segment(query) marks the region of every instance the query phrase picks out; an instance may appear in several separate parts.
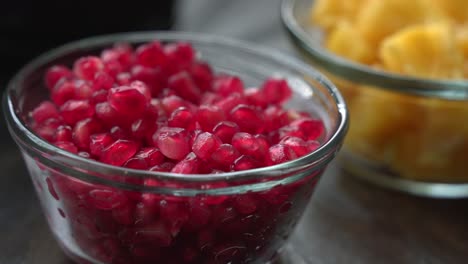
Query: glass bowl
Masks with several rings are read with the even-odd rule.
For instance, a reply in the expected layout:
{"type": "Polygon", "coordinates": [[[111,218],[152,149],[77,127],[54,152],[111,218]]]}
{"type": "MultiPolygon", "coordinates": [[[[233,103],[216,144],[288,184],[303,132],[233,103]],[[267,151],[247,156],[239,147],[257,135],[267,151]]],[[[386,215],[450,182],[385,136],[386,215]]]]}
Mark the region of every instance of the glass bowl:
{"type": "Polygon", "coordinates": [[[347,60],[332,53],[323,46],[324,34],[323,30],[312,23],[310,17],[313,0],[283,0],[281,12],[283,23],[292,41],[302,57],[320,70],[332,80],[343,94],[348,105],[351,118],[350,129],[339,159],[342,167],[353,175],[381,186],[423,196],[447,198],[468,197],[468,165],[468,80],[430,80],[389,73],[347,60]]]}
{"type": "Polygon", "coordinates": [[[85,39],[60,47],[41,56],[23,68],[10,82],[4,96],[3,109],[12,136],[20,148],[52,232],[67,255],[79,263],[265,263],[276,259],[300,217],[320,177],[341,146],[347,127],[347,111],[343,99],[332,83],[305,64],[265,48],[232,40],[200,34],[160,32],[146,32],[104,36],[85,39]],[[214,70],[239,75],[248,86],[260,85],[269,75],[284,77],[293,89],[293,96],[288,106],[314,113],[324,121],[326,130],[321,147],[306,156],[283,164],[245,171],[207,175],[187,175],[144,171],[111,166],[80,157],[60,149],[46,142],[33,133],[26,123],[27,115],[47,94],[42,79],[46,68],[54,64],[70,65],[76,58],[84,55],[95,54],[117,42],[125,42],[135,45],[150,41],[156,39],[165,42],[187,41],[191,43],[198,52],[197,56],[211,64],[214,70]],[[150,186],[141,184],[149,178],[155,183],[150,186]]]}

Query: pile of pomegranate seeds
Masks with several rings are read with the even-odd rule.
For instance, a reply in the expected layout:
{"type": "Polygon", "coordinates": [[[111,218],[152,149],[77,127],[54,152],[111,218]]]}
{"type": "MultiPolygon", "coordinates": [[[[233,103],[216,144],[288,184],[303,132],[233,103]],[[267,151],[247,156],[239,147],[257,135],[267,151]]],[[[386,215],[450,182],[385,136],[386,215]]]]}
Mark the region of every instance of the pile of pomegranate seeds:
{"type": "MultiPolygon", "coordinates": [[[[322,121],[312,118],[310,114],[282,108],[292,93],[285,80],[270,78],[257,88],[244,89],[244,83],[236,76],[215,73],[208,64],[197,59],[191,45],[186,43],[164,44],[153,42],[138,47],[135,51],[129,45],[119,44],[102,52],[100,57],[91,56],[78,59],[71,69],[61,65],[50,67],[45,77],[45,83],[50,92],[50,101],[44,101],[31,112],[30,126],[39,136],[60,148],[86,158],[117,166],[143,170],[189,174],[205,174],[247,170],[286,162],[305,155],[318,148],[324,129],[322,121]]],[[[269,260],[292,230],[312,192],[321,170],[292,184],[278,186],[269,190],[233,195],[201,195],[194,197],[185,197],[130,191],[82,181],[41,165],[42,169],[49,171],[46,181],[49,198],[57,201],[60,205],[56,212],[67,221],[73,241],[91,258],[103,263],[133,264],[162,263],[245,263],[269,260]]],[[[148,177],[137,184],[147,186],[167,186],[171,184],[148,177]]],[[[228,182],[203,184],[202,189],[230,186],[228,182]]]]}
{"type": "Polygon", "coordinates": [[[102,52],[101,57],[91,56],[78,59],[71,70],[61,65],[50,67],[45,77],[45,83],[50,92],[51,101],[43,101],[31,114],[31,126],[38,135],[62,149],[109,164],[144,170],[167,171],[161,164],[173,163],[171,172],[194,174],[216,173],[243,170],[273,165],[298,158],[316,149],[318,145],[317,141],[324,129],[321,121],[313,118],[307,113],[284,109],[282,105],[290,98],[292,92],[285,80],[272,78],[268,79],[258,88],[245,89],[242,80],[235,76],[215,73],[207,63],[197,60],[193,48],[188,43],[176,43],[164,45],[156,41],[138,47],[135,51],[129,45],[119,44],[102,52]],[[159,155],[157,159],[150,159],[145,153],[151,150],[159,155]]]}

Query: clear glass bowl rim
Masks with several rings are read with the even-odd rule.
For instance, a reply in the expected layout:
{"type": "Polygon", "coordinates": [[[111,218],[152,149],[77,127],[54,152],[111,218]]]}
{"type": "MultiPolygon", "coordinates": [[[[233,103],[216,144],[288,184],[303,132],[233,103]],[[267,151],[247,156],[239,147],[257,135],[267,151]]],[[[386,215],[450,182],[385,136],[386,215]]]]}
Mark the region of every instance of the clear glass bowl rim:
{"type": "Polygon", "coordinates": [[[156,178],[162,180],[174,180],[184,182],[199,182],[224,181],[244,179],[258,179],[264,177],[272,177],[272,171],[287,171],[293,168],[298,169],[308,167],[312,164],[318,166],[323,163],[328,163],[334,156],[340,147],[348,127],[348,112],[343,98],[338,90],[328,79],[305,63],[272,49],[241,41],[228,38],[205,34],[185,32],[155,31],[122,33],[92,37],[83,39],[69,43],[44,53],[23,67],[9,82],[3,97],[3,110],[11,134],[16,141],[20,140],[23,145],[29,147],[34,151],[56,156],[58,160],[62,160],[66,163],[71,163],[80,167],[91,173],[103,173],[107,175],[117,175],[126,177],[145,178],[156,178]],[[313,152],[298,159],[277,165],[250,170],[215,174],[192,174],[188,175],[172,173],[154,172],[118,167],[83,158],[79,156],[60,149],[38,137],[26,126],[18,115],[14,104],[10,95],[25,76],[34,71],[37,67],[53,60],[73,50],[95,47],[105,45],[109,46],[116,42],[126,42],[133,43],[150,41],[155,39],[162,41],[185,41],[203,44],[213,44],[221,46],[229,50],[233,49],[258,56],[307,74],[326,88],[332,99],[337,109],[337,124],[328,140],[319,148],[313,152]]]}
{"type": "MultiPolygon", "coordinates": [[[[320,44],[319,40],[312,41],[312,38],[303,25],[297,18],[294,11],[296,7],[302,0],[282,0],[281,7],[281,16],[283,24],[296,47],[305,52],[306,56],[329,72],[345,79],[352,81],[385,89],[392,91],[427,97],[431,97],[450,100],[464,101],[468,100],[468,80],[464,79],[454,80],[433,80],[407,76],[379,70],[345,59],[330,52],[320,44]]],[[[314,0],[309,0],[312,4],[314,0]]]]}

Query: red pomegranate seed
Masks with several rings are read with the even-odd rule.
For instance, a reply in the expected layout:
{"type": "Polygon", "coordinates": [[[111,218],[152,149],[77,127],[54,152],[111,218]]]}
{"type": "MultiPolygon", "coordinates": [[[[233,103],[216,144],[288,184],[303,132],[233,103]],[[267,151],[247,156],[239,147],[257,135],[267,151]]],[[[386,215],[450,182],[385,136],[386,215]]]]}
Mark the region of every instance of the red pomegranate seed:
{"type": "Polygon", "coordinates": [[[149,168],[145,160],[140,158],[133,157],[126,161],[122,166],[127,168],[143,170],[147,170],[149,168]]]}
{"type": "Polygon", "coordinates": [[[98,209],[103,210],[111,210],[124,204],[127,202],[126,196],[124,194],[114,190],[102,189],[95,189],[90,192],[88,197],[88,201],[90,204],[98,209]]]}
{"type": "Polygon", "coordinates": [[[63,125],[63,124],[59,119],[55,118],[49,118],[42,122],[33,125],[33,130],[41,137],[48,141],[53,141],[54,138],[56,134],[57,130],[59,126],[63,125]]]}
{"type": "Polygon", "coordinates": [[[235,76],[225,75],[221,75],[223,76],[218,76],[215,80],[213,86],[213,90],[217,93],[224,97],[228,96],[231,94],[235,93],[242,94],[244,91],[244,85],[242,81],[242,80],[235,76]]]}
{"type": "Polygon", "coordinates": [[[167,97],[165,97],[162,99],[161,104],[163,108],[169,117],[172,112],[181,107],[184,107],[190,109],[192,108],[190,103],[187,101],[186,101],[180,97],[175,95],[171,95],[167,97]]]}
{"type": "Polygon", "coordinates": [[[297,158],[297,157],[293,150],[290,146],[281,143],[272,146],[269,148],[269,152],[267,158],[267,163],[270,165],[278,164],[286,162],[294,159],[297,158]]]}
{"type": "Polygon", "coordinates": [[[129,85],[131,83],[132,79],[132,75],[128,72],[120,72],[122,73],[118,73],[116,77],[116,81],[119,85],[123,86],[124,85],[129,85]]]}
{"type": "Polygon", "coordinates": [[[115,140],[122,139],[128,140],[132,138],[131,137],[130,132],[123,128],[119,126],[113,126],[110,130],[110,133],[111,137],[115,140]]]}
{"type": "Polygon", "coordinates": [[[148,144],[151,144],[153,135],[157,129],[158,127],[156,120],[158,116],[157,109],[156,111],[154,107],[153,109],[152,107],[153,111],[147,111],[145,112],[143,117],[133,122],[131,126],[131,132],[134,138],[141,140],[146,140],[148,144]]]}
{"type": "Polygon", "coordinates": [[[257,208],[257,199],[250,194],[244,194],[236,197],[234,201],[234,206],[239,213],[244,214],[251,214],[255,212],[257,208]]]}
{"type": "Polygon", "coordinates": [[[114,83],[114,78],[107,73],[105,72],[97,72],[95,76],[94,77],[92,84],[92,88],[94,91],[101,90],[101,89],[108,90],[113,87],[114,83]]]}
{"type": "Polygon", "coordinates": [[[211,90],[212,83],[213,79],[213,73],[211,68],[208,63],[200,62],[197,62],[193,63],[189,71],[189,72],[193,78],[193,79],[198,87],[203,91],[207,91],[211,90]]]}
{"type": "Polygon", "coordinates": [[[241,132],[246,132],[254,134],[261,133],[264,129],[264,122],[263,117],[261,112],[254,108],[250,106],[246,105],[239,105],[234,108],[230,113],[230,120],[236,123],[239,127],[241,132]]]}
{"type": "Polygon", "coordinates": [[[104,64],[99,57],[91,56],[87,56],[89,57],[83,57],[79,59],[74,63],[73,70],[76,76],[82,79],[91,81],[97,73],[103,70],[104,70],[104,64]]]}
{"type": "Polygon", "coordinates": [[[210,159],[214,151],[218,149],[222,142],[217,136],[212,134],[208,132],[205,132],[198,134],[192,146],[192,151],[200,158],[204,160],[206,160],[210,159]]]}
{"type": "Polygon", "coordinates": [[[60,65],[55,65],[57,66],[53,66],[47,70],[45,77],[45,83],[47,88],[51,91],[59,81],[63,79],[70,78],[74,75],[73,74],[67,67],[60,65]]]}
{"type": "Polygon", "coordinates": [[[226,115],[230,115],[229,114],[232,110],[234,108],[239,105],[246,104],[246,100],[245,99],[242,95],[237,93],[234,93],[223,99],[215,103],[215,106],[219,107],[226,115]]]}
{"type": "Polygon", "coordinates": [[[180,161],[173,167],[171,171],[172,173],[187,174],[197,174],[199,171],[200,167],[202,163],[194,152],[190,152],[185,158],[180,161]]]}
{"type": "Polygon", "coordinates": [[[256,88],[249,88],[251,89],[247,89],[245,93],[245,97],[247,98],[248,103],[252,105],[263,109],[264,107],[265,109],[268,105],[268,103],[267,99],[261,90],[256,88]]]}
{"type": "Polygon", "coordinates": [[[211,92],[207,91],[209,92],[204,92],[200,100],[200,105],[212,105],[216,103],[222,99],[223,98],[219,95],[215,93],[211,92]]]}
{"type": "Polygon", "coordinates": [[[55,104],[49,101],[45,101],[38,105],[34,110],[33,110],[31,115],[33,119],[36,123],[41,123],[50,118],[58,118],[59,114],[55,104]]]}
{"type": "Polygon", "coordinates": [[[228,144],[221,144],[218,149],[213,152],[211,156],[212,161],[220,165],[224,168],[230,169],[229,168],[234,162],[234,161],[240,157],[240,154],[232,145],[228,144]]]}
{"type": "Polygon", "coordinates": [[[271,105],[265,109],[264,113],[265,127],[265,131],[270,132],[278,129],[283,126],[287,125],[290,121],[288,114],[282,107],[275,105],[271,105]]]}
{"type": "Polygon", "coordinates": [[[196,84],[192,78],[186,71],[182,71],[170,77],[168,81],[168,86],[171,90],[175,91],[177,95],[193,103],[198,103],[201,98],[201,93],[200,89],[196,84]]]}
{"type": "Polygon", "coordinates": [[[78,122],[75,126],[73,130],[73,140],[77,147],[84,150],[88,150],[89,149],[90,141],[90,136],[93,134],[99,133],[102,131],[102,127],[101,123],[97,120],[93,118],[88,118],[78,122]]]}
{"type": "Polygon", "coordinates": [[[164,53],[161,43],[154,41],[154,42],[142,45],[137,48],[136,53],[136,57],[137,63],[143,66],[148,67],[159,67],[165,64],[166,62],[166,56],[164,53]]]}
{"type": "Polygon", "coordinates": [[[285,102],[290,99],[291,95],[292,97],[292,92],[286,80],[282,79],[270,78],[265,81],[260,89],[266,101],[271,104],[280,104],[285,102]]]}
{"type": "Polygon", "coordinates": [[[130,83],[130,87],[135,89],[137,90],[146,97],[149,102],[152,99],[151,94],[151,92],[148,86],[143,82],[137,80],[130,83]]]}
{"type": "Polygon", "coordinates": [[[200,126],[202,130],[207,131],[212,131],[214,127],[215,126],[220,122],[225,120],[225,116],[222,110],[219,108],[215,106],[209,106],[204,105],[200,106],[195,114],[195,118],[197,122],[200,126]]]}
{"type": "Polygon", "coordinates": [[[310,149],[308,143],[303,140],[303,139],[296,137],[285,137],[279,142],[291,148],[294,152],[297,157],[301,157],[309,153],[310,149]]]}
{"type": "Polygon", "coordinates": [[[161,164],[164,160],[164,156],[158,148],[152,147],[148,147],[143,149],[134,156],[139,158],[144,159],[148,166],[150,167],[161,164]]]}
{"type": "Polygon", "coordinates": [[[164,47],[164,51],[168,59],[168,64],[166,65],[167,69],[171,74],[184,70],[188,68],[195,58],[195,52],[192,47],[190,43],[179,42],[177,43],[170,43],[164,47]]]}
{"type": "Polygon", "coordinates": [[[63,125],[58,127],[56,133],[55,137],[55,141],[72,141],[72,130],[70,126],[63,125]]]}
{"type": "Polygon", "coordinates": [[[184,227],[190,231],[200,230],[198,229],[200,229],[207,225],[211,219],[212,213],[210,207],[203,202],[198,199],[194,199],[189,202],[189,219],[184,227]]]}
{"type": "Polygon", "coordinates": [[[100,133],[102,134],[97,134],[91,135],[90,140],[90,144],[89,149],[91,154],[99,157],[101,154],[103,149],[104,149],[114,142],[114,139],[107,133],[100,133]]]}
{"type": "Polygon", "coordinates": [[[60,107],[60,113],[63,119],[67,124],[72,125],[79,121],[93,116],[95,112],[95,108],[86,100],[69,100],[60,107]]]}
{"type": "Polygon", "coordinates": [[[130,66],[130,65],[134,63],[134,56],[133,51],[131,46],[125,43],[116,43],[113,48],[104,50],[101,54],[101,58],[106,65],[106,67],[109,63],[113,62],[114,63],[118,63],[120,67],[123,70],[127,70],[130,66]]]}
{"type": "Polygon", "coordinates": [[[185,107],[179,107],[171,113],[170,117],[168,119],[168,126],[173,127],[179,127],[191,130],[195,129],[195,121],[193,113],[187,108],[185,107]]]}
{"type": "Polygon", "coordinates": [[[63,105],[67,101],[72,99],[79,100],[88,99],[92,94],[92,88],[85,82],[81,80],[64,80],[59,82],[58,82],[51,93],[51,98],[54,103],[59,106],[63,105]]]}
{"type": "Polygon", "coordinates": [[[301,138],[304,140],[315,140],[322,135],[324,131],[324,127],[322,121],[309,118],[302,118],[295,120],[288,125],[284,126],[279,129],[279,135],[280,139],[281,139],[287,136],[293,136],[301,138]]]}
{"type": "Polygon", "coordinates": [[[138,150],[139,145],[135,142],[127,140],[123,140],[119,139],[110,145],[106,148],[102,150],[100,160],[105,163],[112,165],[119,166],[123,165],[126,161],[136,154],[138,150]]]}
{"type": "Polygon", "coordinates": [[[98,90],[93,92],[89,100],[89,102],[93,105],[95,105],[99,103],[106,102],[108,97],[108,90],[98,90]]]}
{"type": "Polygon", "coordinates": [[[190,151],[190,147],[188,139],[188,134],[185,129],[181,128],[162,127],[155,133],[153,137],[154,145],[158,147],[163,154],[167,157],[171,159],[180,160],[184,158],[190,151]]]}
{"type": "Polygon", "coordinates": [[[129,117],[136,118],[141,117],[147,108],[150,100],[147,95],[143,94],[140,90],[133,87],[125,86],[119,86],[121,87],[112,88],[109,93],[108,100],[109,104],[120,114],[129,117]]]}
{"type": "Polygon", "coordinates": [[[150,89],[152,94],[155,95],[159,94],[167,84],[167,78],[163,72],[159,69],[157,69],[146,67],[139,65],[135,65],[137,66],[132,67],[131,72],[132,79],[141,81],[148,85],[150,89]]]}
{"type": "Polygon", "coordinates": [[[166,172],[170,172],[175,165],[174,163],[170,162],[163,162],[162,164],[153,166],[154,167],[150,168],[150,171],[166,172]]]}
{"type": "Polygon", "coordinates": [[[107,102],[104,102],[96,104],[95,109],[95,113],[97,118],[101,121],[108,126],[110,126],[116,123],[120,124],[127,119],[123,120],[122,119],[114,108],[110,106],[111,105],[107,102]]]}
{"type": "Polygon", "coordinates": [[[78,148],[71,142],[63,141],[57,141],[59,142],[55,142],[54,145],[62,149],[75,154],[78,152],[78,148]]]}
{"type": "Polygon", "coordinates": [[[314,151],[320,147],[320,143],[318,141],[314,140],[309,140],[307,141],[306,142],[307,146],[309,150],[309,152],[310,152],[314,151]]]}
{"type": "Polygon", "coordinates": [[[245,155],[249,155],[259,161],[263,161],[268,151],[269,145],[266,138],[261,135],[256,135],[254,136],[248,133],[243,132],[239,132],[234,135],[232,139],[232,145],[241,153],[245,155]]]}
{"type": "Polygon", "coordinates": [[[254,169],[260,167],[261,165],[258,161],[249,156],[245,155],[241,155],[238,159],[236,159],[232,165],[232,169],[235,171],[239,171],[246,170],[254,169]]]}
{"type": "Polygon", "coordinates": [[[227,121],[220,121],[213,129],[213,133],[221,139],[223,143],[231,143],[232,138],[236,133],[240,131],[240,130],[237,124],[233,122],[227,121]]]}

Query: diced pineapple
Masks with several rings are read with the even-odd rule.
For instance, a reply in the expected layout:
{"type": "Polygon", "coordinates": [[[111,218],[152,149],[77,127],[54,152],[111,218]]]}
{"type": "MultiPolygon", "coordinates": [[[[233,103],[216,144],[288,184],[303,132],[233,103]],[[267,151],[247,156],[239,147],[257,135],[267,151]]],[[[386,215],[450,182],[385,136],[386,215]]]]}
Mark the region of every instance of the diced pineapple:
{"type": "Polygon", "coordinates": [[[344,21],[346,22],[350,22],[354,21],[357,15],[362,6],[367,2],[373,0],[345,0],[347,1],[339,0],[317,0],[312,9],[311,14],[312,22],[317,24],[325,29],[329,30],[338,24],[344,21]]]}
{"type": "Polygon", "coordinates": [[[366,5],[361,6],[362,10],[359,15],[356,21],[356,27],[371,44],[376,48],[377,48],[382,40],[389,35],[407,26],[429,21],[438,20],[442,17],[441,12],[428,0],[379,0],[377,1],[371,1],[366,5]]]}
{"type": "Polygon", "coordinates": [[[379,56],[387,70],[398,73],[427,78],[463,78],[463,56],[461,52],[458,48],[455,41],[455,34],[453,28],[449,23],[443,22],[436,22],[411,26],[394,34],[384,40],[379,51],[379,56]]]}
{"type": "Polygon", "coordinates": [[[437,7],[441,9],[447,16],[451,18],[455,21],[462,23],[468,21],[468,1],[466,0],[433,0],[437,7]]]}
{"type": "Polygon", "coordinates": [[[370,63],[374,60],[375,56],[374,50],[359,33],[354,29],[350,23],[346,22],[341,22],[331,31],[326,41],[326,47],[332,52],[338,55],[348,59],[354,61],[362,63],[370,63]]]}

